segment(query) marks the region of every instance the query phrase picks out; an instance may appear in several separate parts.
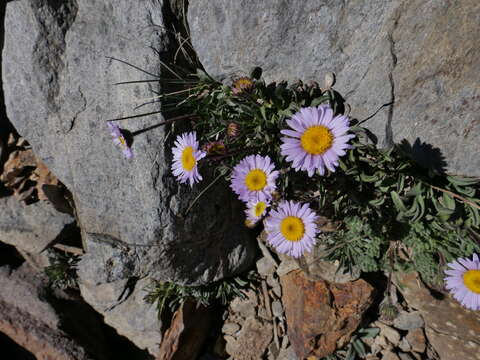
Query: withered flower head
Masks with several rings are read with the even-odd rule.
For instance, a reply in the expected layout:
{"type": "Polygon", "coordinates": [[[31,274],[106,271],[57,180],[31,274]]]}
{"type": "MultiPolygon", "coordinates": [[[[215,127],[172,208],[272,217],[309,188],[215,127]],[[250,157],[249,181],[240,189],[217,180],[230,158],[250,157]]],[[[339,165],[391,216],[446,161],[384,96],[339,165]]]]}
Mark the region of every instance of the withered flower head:
{"type": "Polygon", "coordinates": [[[240,132],[240,127],[238,124],[231,122],[233,123],[229,123],[227,127],[227,133],[228,137],[233,138],[239,136],[240,132]]]}
{"type": "Polygon", "coordinates": [[[232,88],[233,93],[236,95],[243,93],[249,92],[250,91],[254,88],[255,84],[253,80],[247,77],[240,77],[233,81],[232,88]]]}

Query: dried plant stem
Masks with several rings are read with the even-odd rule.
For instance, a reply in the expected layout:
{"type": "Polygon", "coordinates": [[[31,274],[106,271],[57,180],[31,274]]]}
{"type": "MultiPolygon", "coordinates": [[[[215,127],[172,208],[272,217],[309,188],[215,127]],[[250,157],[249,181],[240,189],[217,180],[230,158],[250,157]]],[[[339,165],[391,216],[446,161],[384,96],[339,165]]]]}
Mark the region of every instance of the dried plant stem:
{"type": "Polygon", "coordinates": [[[467,199],[466,199],[459,195],[450,191],[433,185],[428,185],[432,188],[439,191],[446,193],[459,200],[475,208],[480,209],[480,206],[477,204],[467,199]]]}

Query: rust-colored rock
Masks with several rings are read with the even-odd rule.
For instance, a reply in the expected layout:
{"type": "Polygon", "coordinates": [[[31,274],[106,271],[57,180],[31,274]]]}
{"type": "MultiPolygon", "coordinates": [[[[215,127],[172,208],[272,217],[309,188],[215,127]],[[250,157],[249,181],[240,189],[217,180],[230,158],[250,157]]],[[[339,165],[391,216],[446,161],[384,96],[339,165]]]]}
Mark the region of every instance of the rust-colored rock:
{"type": "Polygon", "coordinates": [[[480,330],[480,312],[469,310],[464,308],[450,296],[439,294],[434,295],[422,282],[417,273],[413,272],[408,274],[401,274],[397,276],[398,280],[399,288],[410,307],[417,309],[420,311],[425,321],[425,332],[429,342],[437,352],[442,360],[480,360],[480,342],[479,338],[480,330]]]}
{"type": "Polygon", "coordinates": [[[156,360],[188,360],[197,358],[207,336],[212,322],[212,310],[203,306],[197,307],[195,302],[187,301],[176,311],[172,319],[170,327],[166,332],[162,341],[156,360]]]}
{"type": "Polygon", "coordinates": [[[348,341],[360,323],[363,314],[372,303],[374,291],[373,287],[363,280],[359,280],[344,284],[331,284],[322,280],[309,280],[302,271],[294,271],[280,278],[283,289],[283,302],[286,314],[288,327],[288,336],[299,359],[318,359],[331,354],[337,349],[343,347],[348,341]]]}

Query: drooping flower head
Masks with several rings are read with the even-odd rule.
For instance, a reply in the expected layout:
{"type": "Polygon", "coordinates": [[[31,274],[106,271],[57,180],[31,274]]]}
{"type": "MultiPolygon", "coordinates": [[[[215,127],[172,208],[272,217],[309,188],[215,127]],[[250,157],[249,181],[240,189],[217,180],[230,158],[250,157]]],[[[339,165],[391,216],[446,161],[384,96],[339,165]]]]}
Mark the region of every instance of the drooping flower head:
{"type": "Polygon", "coordinates": [[[239,136],[240,132],[240,127],[238,124],[231,122],[233,123],[229,123],[227,127],[227,133],[228,137],[233,138],[235,138],[239,136]]]}
{"type": "Polygon", "coordinates": [[[224,155],[226,152],[226,147],[223,141],[214,141],[207,144],[203,147],[203,149],[207,154],[208,155],[224,155]]]}
{"type": "Polygon", "coordinates": [[[458,300],[464,307],[473,310],[480,310],[480,261],[478,255],[474,253],[472,260],[465,258],[460,258],[446,265],[450,268],[444,272],[448,275],[445,279],[446,287],[457,301],[458,300]]]}
{"type": "Polygon", "coordinates": [[[206,156],[205,152],[199,150],[199,144],[196,138],[196,132],[191,132],[189,133],[184,133],[178,136],[175,141],[175,146],[172,150],[174,156],[173,158],[172,171],[180,183],[184,183],[189,182],[190,186],[193,186],[193,184],[202,180],[202,176],[199,174],[197,166],[198,161],[206,156]]]}
{"type": "Polygon", "coordinates": [[[296,170],[303,170],[308,172],[308,176],[312,176],[316,170],[322,175],[325,175],[325,167],[333,173],[338,165],[338,157],[345,155],[345,150],[352,147],[347,143],[355,135],[347,134],[349,127],[349,121],[348,117],[343,115],[333,116],[333,111],[331,107],[327,105],[321,105],[317,107],[312,107],[302,108],[289,119],[287,123],[291,129],[282,130],[281,133],[288,136],[282,138],[281,154],[285,156],[287,161],[292,162],[292,167],[296,170]]]}
{"type": "Polygon", "coordinates": [[[246,157],[237,164],[233,170],[231,182],[230,186],[235,193],[239,196],[239,199],[245,202],[254,201],[270,201],[272,191],[276,189],[275,181],[279,174],[271,160],[268,156],[263,157],[259,155],[251,155],[246,157]]]}
{"type": "Polygon", "coordinates": [[[251,79],[247,77],[240,77],[233,82],[232,87],[232,91],[235,95],[239,95],[239,94],[251,91],[254,87],[255,86],[255,82],[251,79]]]}
{"type": "Polygon", "coordinates": [[[110,133],[113,139],[114,144],[120,147],[125,158],[129,159],[133,157],[133,153],[131,148],[128,144],[118,125],[108,120],[107,125],[110,131],[110,133]]]}
{"type": "Polygon", "coordinates": [[[253,226],[258,223],[259,219],[260,221],[266,213],[267,209],[269,206],[269,202],[267,201],[251,201],[247,203],[247,210],[245,210],[246,216],[247,216],[246,221],[247,226],[253,226]]]}
{"type": "Polygon", "coordinates": [[[310,252],[317,241],[315,238],[319,231],[315,222],[318,217],[314,211],[310,209],[309,204],[303,204],[292,201],[282,201],[276,210],[271,210],[269,216],[265,221],[265,228],[267,235],[267,241],[279,252],[298,258],[302,256],[306,251],[310,252]]]}

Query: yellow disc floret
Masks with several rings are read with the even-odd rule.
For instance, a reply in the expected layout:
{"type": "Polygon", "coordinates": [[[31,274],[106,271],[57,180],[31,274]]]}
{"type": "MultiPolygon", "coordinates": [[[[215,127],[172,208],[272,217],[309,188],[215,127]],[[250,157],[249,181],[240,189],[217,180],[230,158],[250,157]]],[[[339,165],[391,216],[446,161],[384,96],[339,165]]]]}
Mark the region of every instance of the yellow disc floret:
{"type": "Polygon", "coordinates": [[[303,221],[298,217],[292,216],[288,216],[283,219],[280,224],[280,230],[283,236],[289,241],[296,242],[302,239],[305,232],[305,227],[303,221]]]}
{"type": "Polygon", "coordinates": [[[265,202],[261,202],[260,200],[255,206],[253,210],[254,212],[254,216],[256,217],[260,217],[266,209],[267,205],[265,202]]]}
{"type": "Polygon", "coordinates": [[[263,171],[259,169],[254,169],[249,172],[245,178],[245,183],[249,191],[257,191],[261,190],[266,186],[267,182],[267,176],[264,171],[263,171]]]}
{"type": "Polygon", "coordinates": [[[463,278],[464,283],[467,288],[471,291],[477,294],[480,294],[480,270],[469,270],[464,273],[463,278]]]}
{"type": "Polygon", "coordinates": [[[181,163],[184,170],[188,171],[192,171],[196,164],[196,160],[193,154],[193,147],[189,146],[187,148],[186,146],[182,152],[181,159],[181,163]]]}
{"type": "Polygon", "coordinates": [[[332,147],[333,141],[333,135],[330,130],[326,127],[322,125],[310,126],[301,137],[301,144],[304,150],[308,153],[312,155],[319,155],[324,153],[332,147]]]}

